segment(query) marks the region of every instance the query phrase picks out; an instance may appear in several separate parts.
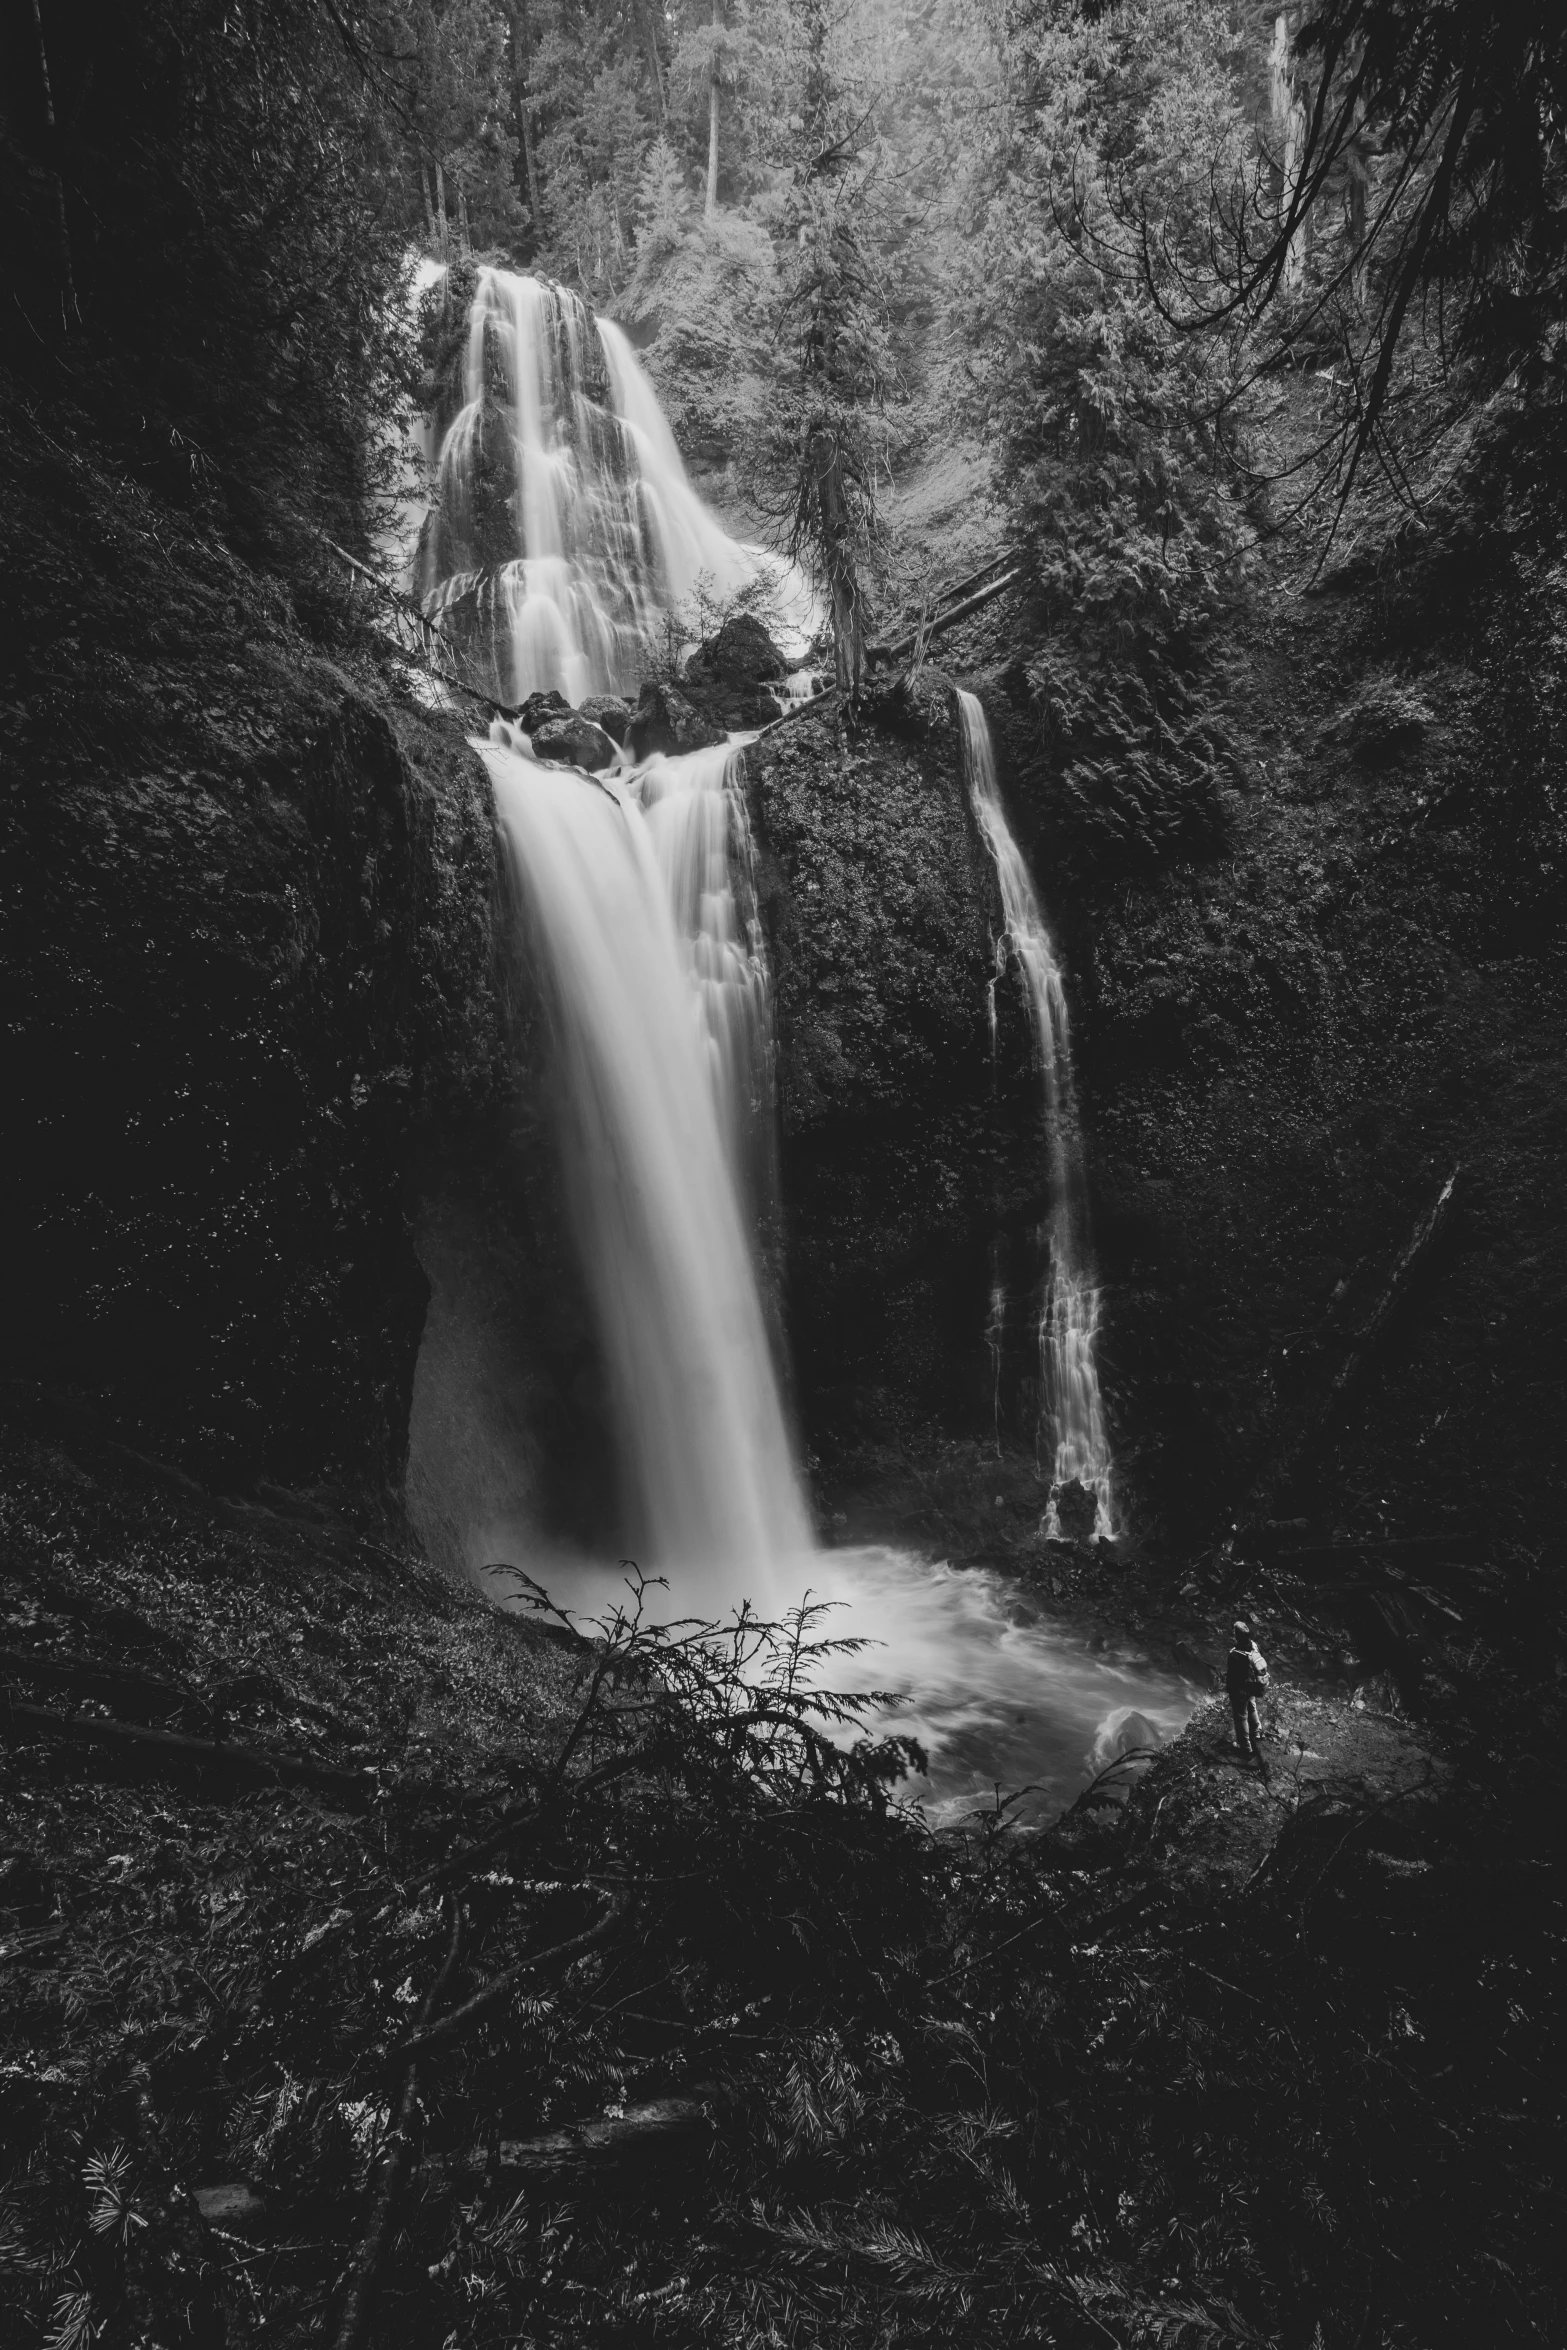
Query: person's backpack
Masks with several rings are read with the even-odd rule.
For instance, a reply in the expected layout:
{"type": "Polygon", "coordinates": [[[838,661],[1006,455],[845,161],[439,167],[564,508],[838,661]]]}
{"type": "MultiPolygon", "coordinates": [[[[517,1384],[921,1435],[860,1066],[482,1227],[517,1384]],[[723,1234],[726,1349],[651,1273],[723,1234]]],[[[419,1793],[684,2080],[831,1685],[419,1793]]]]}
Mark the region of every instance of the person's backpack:
{"type": "Polygon", "coordinates": [[[1252,1694],[1259,1697],[1267,1691],[1269,1679],[1268,1667],[1259,1650],[1254,1643],[1247,1655],[1247,1660],[1251,1670],[1252,1694]]]}

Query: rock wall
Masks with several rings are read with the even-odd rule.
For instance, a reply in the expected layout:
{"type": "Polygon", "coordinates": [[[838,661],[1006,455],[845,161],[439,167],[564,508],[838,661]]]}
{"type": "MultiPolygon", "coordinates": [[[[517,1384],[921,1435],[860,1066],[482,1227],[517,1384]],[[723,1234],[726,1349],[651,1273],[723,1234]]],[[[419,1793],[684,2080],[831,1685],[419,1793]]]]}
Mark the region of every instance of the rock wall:
{"type": "Polygon", "coordinates": [[[8,521],[0,835],[4,880],[4,1227],[11,1242],[2,1376],[68,1388],[138,1443],[224,1481],[341,1482],[382,1489],[399,1479],[426,1287],[411,1242],[404,1183],[423,1131],[501,1084],[506,1062],[491,928],[497,869],[487,786],[458,732],[395,700],[371,669],[350,678],[301,637],[281,590],[246,571],[187,513],[162,504],[72,436],[9,406],[0,412],[0,456],[8,521]]]}
{"type": "Polygon", "coordinates": [[[998,997],[995,1041],[987,1012],[1001,912],[992,865],[969,811],[949,680],[926,669],[918,688],[851,728],[811,713],[762,738],[744,762],[762,914],[774,962],[783,1192],[786,1212],[786,1316],[806,1440],[830,1477],[877,1458],[909,1461],[946,1435],[979,1436],[992,1432],[997,1398],[985,1331],[996,1246],[1027,1250],[1041,1210],[1040,1094],[1022,1002],[1012,990],[998,997]]]}
{"type": "Polygon", "coordinates": [[[1054,774],[1020,666],[997,663],[982,682],[1007,759],[1008,797],[1067,951],[1107,1318],[1103,1366],[1125,1491],[1138,1524],[1208,1540],[1247,1507],[1259,1466],[1309,1424],[1420,1214],[1459,1165],[1461,1207],[1450,1241],[1378,1351],[1357,1405],[1282,1506],[1358,1529],[1482,1525],[1533,1543],[1560,1523],[1564,1459],[1555,1423],[1567,1377],[1567,1244],[1558,1173],[1567,1144],[1567,982],[1561,746],[1563,567],[1548,540],[1449,517],[1430,542],[1302,601],[1284,564],[1236,614],[1215,658],[1234,749],[1226,838],[1208,853],[1151,873],[1105,852],[1054,774]]]}

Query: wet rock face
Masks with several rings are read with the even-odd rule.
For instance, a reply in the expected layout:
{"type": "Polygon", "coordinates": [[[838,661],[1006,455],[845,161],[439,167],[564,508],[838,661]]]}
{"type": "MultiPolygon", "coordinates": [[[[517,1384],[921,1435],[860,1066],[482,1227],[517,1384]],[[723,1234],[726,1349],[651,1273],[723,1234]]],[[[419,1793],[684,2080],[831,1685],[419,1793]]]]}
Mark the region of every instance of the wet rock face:
{"type": "Polygon", "coordinates": [[[36,447],[15,418],[1,420],[0,466],[13,533],[7,583],[27,583],[5,618],[17,693],[3,730],[0,850],[9,883],[0,961],[7,1012],[2,1073],[10,1137],[0,1181],[11,1254],[2,1375],[70,1388],[145,1448],[227,1481],[340,1479],[379,1487],[398,1473],[425,1294],[400,1196],[409,1142],[443,1099],[493,1082],[498,1047],[490,917],[496,854],[484,777],[456,731],[359,690],[300,638],[282,597],[124,479],[106,477],[86,454],[36,447]]]}
{"type": "Polygon", "coordinates": [[[769,685],[779,685],[788,674],[786,660],[760,621],[748,613],[734,616],[690,658],[682,678],[682,690],[703,716],[728,731],[764,726],[783,714],[782,696],[769,691],[769,685]]]}
{"type": "Polygon", "coordinates": [[[991,1249],[999,1231],[1031,1229],[1039,1217],[1038,1088],[1021,997],[1002,1003],[994,1061],[987,1010],[999,909],[992,866],[969,813],[949,684],[933,674],[924,739],[902,737],[875,723],[839,736],[831,715],[801,717],[746,752],[744,773],[758,855],[760,905],[774,963],[787,1276],[787,1321],[808,1441],[830,1467],[865,1447],[928,1458],[930,1433],[978,1434],[991,1429],[994,1400],[985,1336],[991,1249]]]}
{"type": "Polygon", "coordinates": [[[626,748],[634,759],[641,761],[657,752],[682,753],[723,742],[726,728],[708,722],[683,693],[669,684],[651,680],[645,683],[627,731],[626,748]]]}
{"type": "Polygon", "coordinates": [[[528,695],[517,711],[518,722],[531,738],[540,727],[569,718],[572,713],[572,706],[558,689],[551,688],[528,695]]]}
{"type": "Polygon", "coordinates": [[[548,720],[533,731],[530,742],[538,759],[568,763],[593,774],[617,764],[618,747],[606,731],[580,710],[548,720]]]}
{"type": "Polygon", "coordinates": [[[632,707],[624,698],[616,695],[589,696],[579,707],[579,714],[603,730],[616,745],[623,745],[631,722],[632,707]]]}
{"type": "Polygon", "coordinates": [[[1567,1504],[1557,1429],[1567,1278],[1559,1171],[1567,1146],[1567,1064],[1561,1017],[1567,949],[1559,784],[1567,564],[1518,567],[1504,554],[1487,577],[1388,568],[1378,589],[1307,601],[1263,597],[1236,616],[1225,658],[1238,779],[1224,841],[1162,873],[1103,863],[1049,754],[1021,672],[994,670],[985,693],[1002,750],[1007,801],[1066,957],[1105,1318],[1101,1359],[1110,1421],[1134,1522],[1199,1543],[1234,1519],[1274,1448],[1306,1428],[1377,1304],[1400,1252],[1456,1164],[1464,1169],[1451,1238],[1381,1344],[1348,1419],[1289,1506],[1318,1522],[1417,1531],[1484,1521],[1554,1528],[1567,1504]]]}
{"type": "Polygon", "coordinates": [[[709,681],[736,686],[749,686],[761,682],[782,680],[787,674],[787,661],[763,624],[751,614],[741,613],[728,620],[692,657],[687,675],[699,675],[709,681]]]}

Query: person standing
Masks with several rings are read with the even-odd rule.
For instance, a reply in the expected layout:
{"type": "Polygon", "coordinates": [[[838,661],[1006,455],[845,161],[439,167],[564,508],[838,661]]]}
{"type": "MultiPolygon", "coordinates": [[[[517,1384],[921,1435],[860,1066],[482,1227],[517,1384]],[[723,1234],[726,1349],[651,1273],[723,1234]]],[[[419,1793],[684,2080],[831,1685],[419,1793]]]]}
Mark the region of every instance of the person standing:
{"type": "Polygon", "coordinates": [[[1227,1659],[1226,1684],[1234,1721],[1236,1746],[1240,1756],[1261,1761],[1259,1700],[1268,1687],[1268,1668],[1246,1622],[1238,1620],[1233,1625],[1233,1643],[1227,1659]]]}

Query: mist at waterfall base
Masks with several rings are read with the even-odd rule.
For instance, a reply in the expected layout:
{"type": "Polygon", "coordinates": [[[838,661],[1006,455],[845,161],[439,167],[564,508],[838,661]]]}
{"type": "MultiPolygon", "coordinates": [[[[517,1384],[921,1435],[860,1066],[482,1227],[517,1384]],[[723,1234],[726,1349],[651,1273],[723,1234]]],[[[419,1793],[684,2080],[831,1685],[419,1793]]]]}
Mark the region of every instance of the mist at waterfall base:
{"type": "MultiPolygon", "coordinates": [[[[598,781],[530,758],[525,737],[503,724],[482,744],[537,947],[552,978],[561,1064],[566,1185],[607,1363],[632,1512],[625,1539],[643,1569],[666,1582],[648,1595],[651,1615],[725,1621],[742,1601],[774,1621],[808,1599],[826,1609],[816,1631],[869,1644],[823,1672],[828,1686],[899,1693],[877,1726],[907,1730],[928,1749],[931,1777],[915,1789],[939,1818],[991,1799],[995,1785],[1036,1788],[1030,1809],[1053,1812],[1116,1753],[1170,1736],[1190,1712],[1191,1694],[1177,1678],[1036,1615],[1001,1578],[880,1547],[822,1550],[813,1543],[771,1352],[747,1209],[762,1183],[771,1127],[765,965],[732,858],[743,815],[734,747],[664,759],[598,781]]],[[[503,1520],[476,1530],[480,1566],[509,1559],[587,1624],[630,1599],[623,1566],[548,1546],[535,1529],[503,1520]]],[[[505,1578],[490,1578],[497,1599],[515,1596],[505,1578]]]]}
{"type": "MultiPolygon", "coordinates": [[[[881,1724],[915,1735],[930,1755],[930,1780],[915,1790],[940,1815],[1031,1785],[1035,1810],[1054,1811],[1123,1747],[1156,1743],[1184,1721],[1191,1695],[1176,1678],[1044,1620],[999,1578],[886,1548],[818,1549],[796,1465],[761,1272],[758,1234],[777,1209],[768,971],[754,900],[739,741],[598,776],[536,759],[526,733],[498,720],[480,751],[515,868],[528,951],[550,998],[563,1189],[607,1377],[624,1550],[664,1584],[647,1595],[652,1615],[724,1623],[743,1604],[773,1622],[808,1600],[825,1609],[818,1633],[868,1644],[822,1670],[826,1685],[896,1693],[881,1724]]],[[[627,681],[699,569],[723,588],[758,576],[759,554],[728,539],[691,490],[664,418],[622,338],[558,288],[485,270],[470,313],[463,406],[446,431],[424,550],[432,609],[469,616],[507,692],[557,685],[572,699],[627,681]]],[[[566,1550],[523,1513],[474,1497],[463,1532],[466,1559],[504,1603],[515,1588],[487,1571],[509,1561],[587,1624],[627,1601],[624,1565],[566,1550]]]]}

